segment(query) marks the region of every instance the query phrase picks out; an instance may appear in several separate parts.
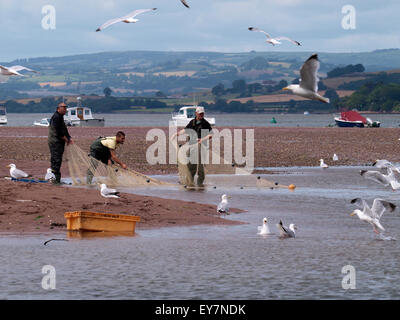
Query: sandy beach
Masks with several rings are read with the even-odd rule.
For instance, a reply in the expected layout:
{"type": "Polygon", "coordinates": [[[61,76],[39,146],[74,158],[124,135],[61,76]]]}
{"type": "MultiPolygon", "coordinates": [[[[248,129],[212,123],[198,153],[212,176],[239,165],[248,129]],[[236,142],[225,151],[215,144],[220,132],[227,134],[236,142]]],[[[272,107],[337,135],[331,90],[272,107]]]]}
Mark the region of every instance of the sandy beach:
{"type": "MultiPolygon", "coordinates": [[[[2,177],[9,176],[7,165],[14,162],[19,168],[29,173],[35,178],[43,178],[46,170],[49,166],[49,154],[47,142],[47,128],[9,127],[0,127],[0,199],[0,231],[14,232],[49,231],[65,230],[64,212],[83,210],[137,215],[142,218],[137,228],[148,228],[168,226],[206,224],[233,224],[237,223],[216,216],[216,204],[203,204],[135,195],[124,193],[121,199],[104,205],[104,200],[96,189],[89,189],[82,193],[80,188],[65,186],[56,186],[44,184],[34,184],[8,181],[2,177]]],[[[321,157],[329,165],[370,165],[377,159],[385,159],[395,162],[400,161],[400,129],[372,128],[255,128],[255,167],[317,166],[321,157]],[[340,160],[333,164],[332,156],[335,152],[340,160]]],[[[127,136],[126,141],[119,152],[120,157],[131,168],[146,174],[177,174],[177,165],[149,165],[146,160],[146,150],[153,142],[146,142],[146,134],[151,128],[144,127],[110,128],[71,128],[70,132],[76,144],[84,150],[88,150],[91,142],[99,136],[110,136],[123,129],[127,136]]],[[[63,177],[69,177],[68,167],[63,162],[62,171],[63,177]]],[[[256,172],[267,172],[263,168],[256,172]]]]}

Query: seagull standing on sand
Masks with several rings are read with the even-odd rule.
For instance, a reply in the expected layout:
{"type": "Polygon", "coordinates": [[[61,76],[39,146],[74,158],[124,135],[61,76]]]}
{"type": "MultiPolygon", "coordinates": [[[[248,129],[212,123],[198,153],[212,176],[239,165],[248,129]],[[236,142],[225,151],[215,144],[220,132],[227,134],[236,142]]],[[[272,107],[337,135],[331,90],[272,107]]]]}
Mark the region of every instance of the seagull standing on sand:
{"type": "Polygon", "coordinates": [[[268,221],[266,217],[263,220],[263,224],[262,226],[258,226],[258,234],[261,235],[266,235],[271,234],[268,226],[268,221]]]}
{"type": "Polygon", "coordinates": [[[119,192],[115,189],[107,188],[106,184],[101,184],[101,195],[106,198],[120,198],[120,192],[119,192]]]}
{"type": "Polygon", "coordinates": [[[332,161],[338,161],[338,156],[335,154],[337,153],[334,154],[332,159],[334,160],[332,161]]]}
{"type": "Polygon", "coordinates": [[[183,5],[188,8],[190,8],[186,1],[184,0],[180,0],[183,5]]]}
{"type": "Polygon", "coordinates": [[[9,164],[11,165],[6,166],[10,168],[10,176],[15,179],[26,178],[30,176],[25,172],[19,169],[17,169],[15,164],[9,164]]]}
{"type": "Polygon", "coordinates": [[[293,94],[306,98],[319,101],[326,103],[329,103],[330,100],[318,94],[318,83],[319,79],[317,73],[320,66],[317,53],[309,57],[303,65],[300,70],[300,84],[292,84],[282,89],[283,90],[291,90],[293,94]]]}
{"type": "Polygon", "coordinates": [[[45,176],[45,180],[48,181],[55,181],[56,179],[56,178],[50,167],[49,169],[48,167],[47,172],[45,176]]]}
{"type": "Polygon", "coordinates": [[[107,21],[97,29],[96,28],[96,32],[98,32],[114,24],[119,22],[130,23],[135,23],[139,21],[139,19],[135,19],[136,16],[142,13],[148,12],[151,11],[158,9],[156,8],[152,8],[150,9],[142,9],[136,10],[132,12],[125,16],[118,18],[112,19],[107,21]]]}
{"type": "Polygon", "coordinates": [[[324,169],[328,168],[329,167],[326,163],[325,164],[323,159],[322,159],[318,160],[320,161],[320,167],[324,169]]]}
{"type": "Polygon", "coordinates": [[[356,205],[361,208],[363,208],[363,211],[357,209],[353,211],[350,215],[351,216],[357,215],[360,220],[368,223],[372,225],[375,233],[379,234],[378,228],[383,231],[385,231],[384,227],[380,224],[380,219],[383,213],[387,210],[390,212],[394,211],[396,207],[393,203],[379,199],[374,199],[373,203],[372,208],[369,207],[365,200],[360,198],[356,198],[352,200],[351,199],[351,203],[356,205]]]}
{"type": "Polygon", "coordinates": [[[297,230],[297,228],[294,224],[290,224],[289,227],[283,225],[282,221],[280,219],[280,223],[276,225],[280,232],[280,237],[283,238],[295,238],[295,230],[297,230]]]}
{"type": "Polygon", "coordinates": [[[280,40],[284,40],[289,41],[298,46],[301,46],[301,44],[297,41],[291,39],[287,37],[282,36],[274,38],[271,37],[268,33],[263,30],[259,29],[260,28],[249,27],[248,30],[257,32],[261,32],[265,34],[267,38],[266,41],[266,42],[271,44],[274,46],[278,44],[281,44],[280,40]]]}
{"type": "Polygon", "coordinates": [[[360,171],[360,175],[367,179],[369,179],[384,185],[384,186],[388,186],[390,185],[393,191],[400,189],[400,185],[399,181],[400,179],[400,175],[397,171],[393,171],[391,168],[387,168],[387,174],[385,175],[378,171],[372,171],[362,170],[360,171]]]}
{"type": "Polygon", "coordinates": [[[228,196],[225,194],[224,193],[221,197],[222,200],[221,201],[218,205],[217,208],[217,212],[219,213],[228,214],[229,216],[229,211],[228,196]]]}
{"type": "Polygon", "coordinates": [[[1,75],[10,76],[25,76],[17,71],[23,71],[24,70],[36,73],[38,73],[38,72],[23,66],[18,65],[9,67],[7,67],[0,65],[0,73],[1,75]]]}

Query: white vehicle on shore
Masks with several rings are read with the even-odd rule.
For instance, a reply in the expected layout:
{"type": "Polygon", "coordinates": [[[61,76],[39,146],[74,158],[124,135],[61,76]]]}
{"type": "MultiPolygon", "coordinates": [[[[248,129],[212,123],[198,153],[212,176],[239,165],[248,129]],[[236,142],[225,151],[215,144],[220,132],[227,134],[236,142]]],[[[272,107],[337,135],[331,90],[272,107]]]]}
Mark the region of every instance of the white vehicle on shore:
{"type": "Polygon", "coordinates": [[[0,106],[0,125],[7,125],[8,120],[7,119],[6,108],[4,106],[0,106]]]}
{"type": "MultiPolygon", "coordinates": [[[[194,106],[185,106],[180,108],[178,113],[173,114],[172,116],[172,120],[175,126],[180,127],[186,127],[190,120],[195,118],[195,111],[198,106],[192,105],[194,106]]],[[[215,118],[205,117],[205,121],[206,119],[212,126],[215,125],[215,118]]]]}

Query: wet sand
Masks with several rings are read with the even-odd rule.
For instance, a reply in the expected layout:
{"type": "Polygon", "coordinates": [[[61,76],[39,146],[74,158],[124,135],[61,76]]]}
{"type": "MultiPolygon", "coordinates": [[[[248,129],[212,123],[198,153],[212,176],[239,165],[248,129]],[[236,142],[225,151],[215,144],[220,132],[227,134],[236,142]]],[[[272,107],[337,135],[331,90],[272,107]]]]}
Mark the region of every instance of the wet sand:
{"type": "MultiPolygon", "coordinates": [[[[233,224],[237,223],[216,216],[216,204],[196,204],[189,202],[125,194],[117,201],[112,200],[106,207],[98,190],[85,190],[63,186],[59,187],[45,184],[33,184],[18,182],[12,182],[0,178],[0,231],[16,232],[65,230],[64,212],[83,210],[137,215],[141,217],[138,228],[184,225],[207,224],[233,224]]],[[[340,158],[334,165],[360,165],[371,164],[377,159],[386,159],[396,162],[400,162],[400,128],[255,128],[255,167],[317,166],[321,157],[329,165],[333,165],[332,156],[335,152],[340,158]]],[[[18,127],[0,127],[0,177],[9,176],[9,171],[6,165],[13,163],[36,178],[43,178],[49,163],[49,154],[47,142],[47,128],[18,127]]],[[[123,129],[127,136],[126,141],[119,152],[119,156],[131,168],[146,174],[156,174],[177,173],[177,165],[149,165],[146,160],[146,150],[153,142],[146,142],[146,134],[151,128],[144,127],[106,128],[70,128],[70,132],[76,144],[84,150],[88,150],[91,142],[99,136],[110,136],[123,129]]],[[[62,172],[64,178],[69,176],[67,165],[63,163],[62,172]]]]}

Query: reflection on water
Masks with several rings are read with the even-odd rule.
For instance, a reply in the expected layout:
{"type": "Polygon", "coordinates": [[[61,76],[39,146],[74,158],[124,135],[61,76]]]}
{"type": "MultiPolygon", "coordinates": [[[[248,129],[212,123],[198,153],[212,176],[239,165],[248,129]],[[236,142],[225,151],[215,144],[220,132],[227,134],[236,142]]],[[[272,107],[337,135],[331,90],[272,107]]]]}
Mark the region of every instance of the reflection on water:
{"type": "MultiPolygon", "coordinates": [[[[240,214],[232,214],[227,218],[248,223],[235,226],[211,226],[173,227],[148,230],[136,229],[138,236],[124,237],[68,238],[70,241],[54,241],[44,246],[44,241],[49,239],[49,235],[20,237],[14,236],[4,236],[0,238],[0,298],[21,299],[226,299],[400,299],[398,270],[400,266],[399,247],[400,241],[383,241],[376,236],[369,225],[350,215],[354,208],[350,201],[354,197],[363,197],[370,203],[374,198],[379,197],[400,205],[398,194],[360,176],[358,168],[331,167],[323,171],[318,168],[286,168],[274,176],[262,175],[286,185],[292,183],[297,186],[295,193],[284,189],[264,189],[231,187],[225,190],[222,185],[202,192],[191,192],[174,189],[135,189],[135,193],[207,203],[218,205],[222,192],[232,196],[230,206],[248,210],[240,214]],[[53,291],[47,291],[41,288],[41,270],[44,265],[53,265],[56,270],[57,288],[53,291]],[[343,273],[342,268],[347,265],[353,265],[356,271],[356,290],[346,290],[342,288],[343,273]],[[279,239],[276,225],[281,219],[286,226],[294,222],[298,228],[295,239],[279,239]],[[257,226],[261,226],[263,217],[268,217],[269,229],[275,234],[265,237],[257,235],[257,226]]],[[[393,214],[384,214],[381,221],[387,231],[385,235],[399,239],[400,219],[398,211],[393,214]]],[[[51,236],[66,239],[66,233],[51,236]]]]}

